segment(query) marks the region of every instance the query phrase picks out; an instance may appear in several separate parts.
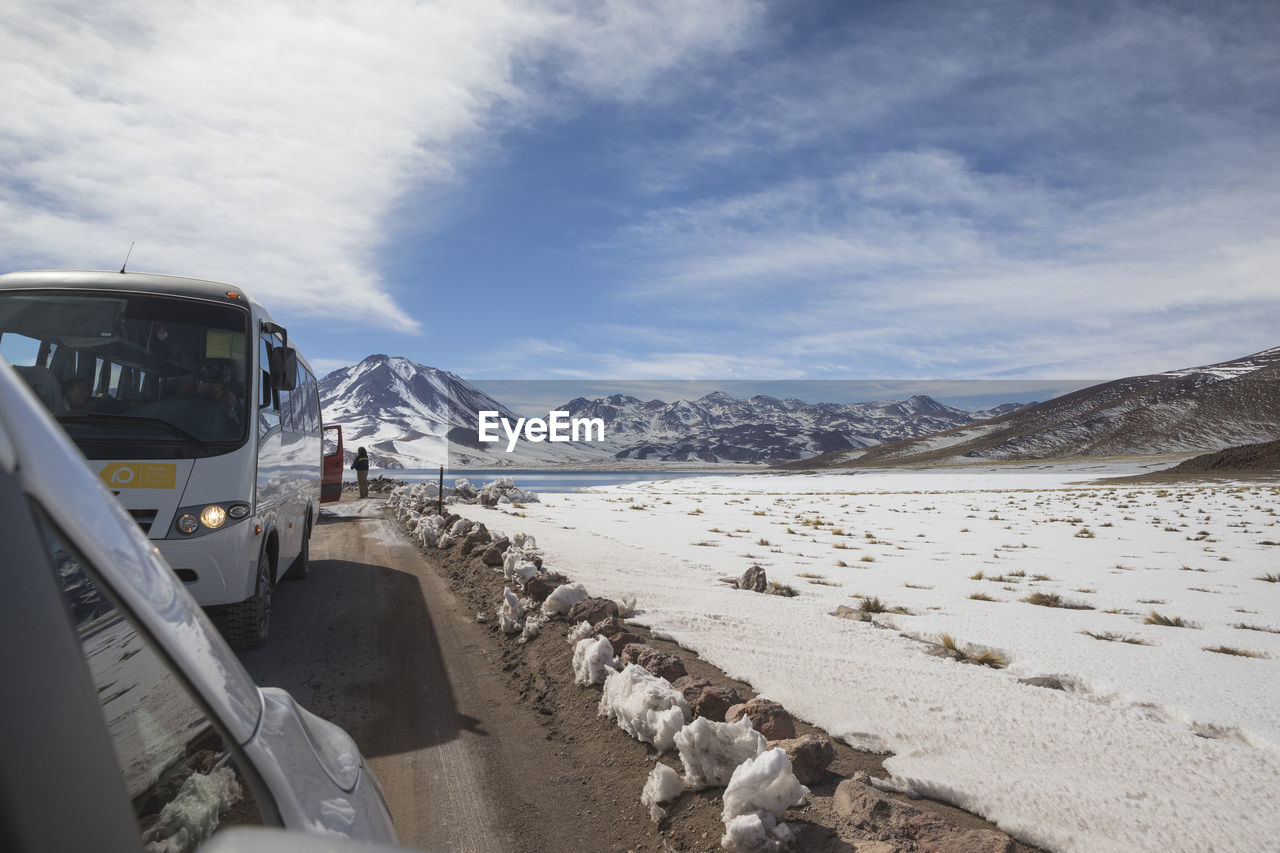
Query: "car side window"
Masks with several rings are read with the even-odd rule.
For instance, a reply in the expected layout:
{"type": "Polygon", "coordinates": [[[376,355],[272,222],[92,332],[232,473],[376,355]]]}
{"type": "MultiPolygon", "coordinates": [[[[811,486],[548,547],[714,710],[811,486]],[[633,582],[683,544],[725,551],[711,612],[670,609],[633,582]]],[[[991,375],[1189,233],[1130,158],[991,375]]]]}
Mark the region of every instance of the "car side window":
{"type": "Polygon", "coordinates": [[[178,853],[194,850],[220,826],[265,823],[252,792],[204,707],[145,634],[138,631],[112,597],[96,581],[80,555],[43,515],[38,513],[42,535],[92,677],[128,794],[133,804],[141,842],[147,851],[178,853]]]}

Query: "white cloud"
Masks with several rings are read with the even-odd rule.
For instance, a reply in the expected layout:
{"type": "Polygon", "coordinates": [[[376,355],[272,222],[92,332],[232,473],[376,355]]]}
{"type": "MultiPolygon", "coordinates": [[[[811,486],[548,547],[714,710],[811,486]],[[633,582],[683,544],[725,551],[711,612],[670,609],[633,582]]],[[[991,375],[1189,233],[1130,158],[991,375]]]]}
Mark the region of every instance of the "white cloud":
{"type": "Polygon", "coordinates": [[[419,322],[405,314],[377,272],[395,203],[414,189],[450,185],[507,125],[549,105],[547,91],[555,80],[598,97],[636,98],[704,51],[728,50],[749,33],[755,7],[745,2],[705,7],[669,2],[639,5],[493,0],[422,3],[400,0],[355,4],[326,0],[176,4],[131,0],[10,4],[0,11],[0,110],[9,118],[0,129],[0,256],[8,266],[116,267],[132,240],[138,242],[130,268],[231,280],[289,313],[340,317],[412,332],[419,322]]]}

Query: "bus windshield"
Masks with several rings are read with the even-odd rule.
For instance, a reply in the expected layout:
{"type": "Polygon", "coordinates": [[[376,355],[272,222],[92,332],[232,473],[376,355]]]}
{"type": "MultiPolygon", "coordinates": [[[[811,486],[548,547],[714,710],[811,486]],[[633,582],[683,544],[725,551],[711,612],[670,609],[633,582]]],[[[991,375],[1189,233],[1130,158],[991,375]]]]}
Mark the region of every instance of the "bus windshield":
{"type": "Polygon", "coordinates": [[[0,291],[0,354],[9,361],[89,458],[193,458],[227,452],[248,440],[247,406],[251,403],[249,313],[245,308],[196,299],[123,292],[51,290],[0,291]]]}

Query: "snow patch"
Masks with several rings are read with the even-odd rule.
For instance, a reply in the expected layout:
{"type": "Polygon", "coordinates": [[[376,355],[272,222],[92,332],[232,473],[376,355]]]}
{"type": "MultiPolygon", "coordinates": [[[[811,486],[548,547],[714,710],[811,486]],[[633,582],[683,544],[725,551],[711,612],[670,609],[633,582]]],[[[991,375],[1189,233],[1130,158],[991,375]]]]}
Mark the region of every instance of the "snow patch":
{"type": "Polygon", "coordinates": [[[163,806],[156,824],[144,834],[146,853],[178,853],[193,849],[210,836],[218,826],[222,814],[242,798],[243,794],[232,769],[224,766],[215,769],[207,775],[195,771],[184,781],[175,798],[163,806]]]}
{"type": "Polygon", "coordinates": [[[573,657],[573,667],[575,675],[575,683],[581,686],[603,683],[608,676],[616,672],[617,664],[610,641],[603,637],[581,639],[575,645],[573,657]]]}
{"type": "Polygon", "coordinates": [[[523,610],[516,595],[508,588],[504,587],[503,596],[503,601],[499,608],[497,613],[501,630],[507,634],[519,632],[522,628],[520,621],[523,615],[523,610]]]}
{"type": "Polygon", "coordinates": [[[726,831],[721,841],[723,847],[733,851],[779,851],[793,839],[790,829],[779,821],[787,808],[803,804],[810,791],[795,778],[790,761],[782,748],[774,748],[744,762],[734,771],[725,792],[723,816],[726,831]]]}
{"type": "Polygon", "coordinates": [[[586,589],[579,583],[561,585],[555,589],[542,604],[542,615],[549,617],[560,615],[567,615],[574,604],[588,597],[586,589]]]}
{"type": "Polygon", "coordinates": [[[675,734],[675,743],[685,770],[684,779],[689,788],[695,791],[710,787],[727,785],[737,768],[745,761],[755,758],[766,750],[765,738],[754,730],[749,719],[745,717],[734,723],[718,722],[699,717],[675,734]]]}
{"type": "Polygon", "coordinates": [[[665,816],[666,812],[659,804],[674,800],[684,789],[684,784],[680,777],[673,769],[659,762],[650,773],[641,795],[641,803],[648,807],[651,818],[656,824],[665,816]]]}
{"type": "Polygon", "coordinates": [[[611,716],[624,731],[641,741],[653,744],[660,752],[674,748],[676,734],[691,716],[691,711],[682,694],[663,679],[653,675],[638,665],[628,664],[624,669],[606,677],[598,712],[600,716],[611,716]]]}

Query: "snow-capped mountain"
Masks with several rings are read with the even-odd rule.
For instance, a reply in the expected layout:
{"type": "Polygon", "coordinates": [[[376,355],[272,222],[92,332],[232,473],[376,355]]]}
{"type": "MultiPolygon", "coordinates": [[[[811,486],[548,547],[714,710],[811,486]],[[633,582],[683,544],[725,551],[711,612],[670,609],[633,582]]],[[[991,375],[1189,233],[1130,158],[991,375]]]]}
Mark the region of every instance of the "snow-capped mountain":
{"type": "Polygon", "coordinates": [[[811,404],[795,399],[780,400],[762,394],[745,400],[717,391],[691,401],[644,400],[620,394],[594,399],[577,398],[561,406],[573,417],[598,417],[605,421],[607,445],[619,459],[720,462],[773,462],[806,458],[825,452],[868,447],[882,442],[934,433],[976,421],[976,415],[944,405],[926,396],[914,396],[907,400],[844,404],[825,403],[811,404]]]}
{"type": "Polygon", "coordinates": [[[620,460],[679,462],[727,462],[772,463],[936,433],[973,422],[982,416],[944,405],[924,395],[903,400],[845,404],[803,402],[760,395],[744,400],[717,391],[694,400],[646,401],[620,394],[593,399],[577,398],[559,407],[573,418],[601,418],[605,424],[605,441],[593,443],[519,442],[514,453],[505,453],[506,441],[485,445],[477,441],[478,411],[495,411],[514,423],[518,417],[503,405],[452,373],[414,363],[404,358],[373,354],[356,365],[329,373],[318,383],[326,422],[342,424],[348,462],[359,445],[367,448],[374,468],[431,468],[441,464],[476,467],[543,467],[568,464],[597,465],[620,460]]]}
{"type": "Polygon", "coordinates": [[[541,466],[600,459],[602,452],[580,445],[520,442],[515,454],[502,453],[506,443],[482,444],[477,441],[478,411],[497,411],[513,423],[518,418],[503,405],[450,372],[413,363],[408,359],[378,354],[367,357],[358,364],[332,372],[318,382],[325,422],[343,425],[344,453],[349,464],[358,446],[366,447],[374,469],[431,468],[441,464],[489,467],[518,465],[541,466]]]}
{"type": "Polygon", "coordinates": [[[1033,404],[985,422],[918,439],[886,444],[859,454],[836,453],[810,461],[817,466],[856,464],[901,464],[961,457],[972,459],[1032,459],[1220,450],[1225,447],[1271,441],[1280,436],[1280,351],[1277,347],[1227,362],[1120,379],[1083,389],[1043,403],[1033,404]]]}

